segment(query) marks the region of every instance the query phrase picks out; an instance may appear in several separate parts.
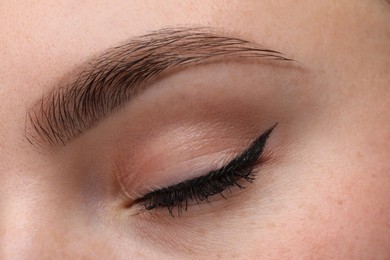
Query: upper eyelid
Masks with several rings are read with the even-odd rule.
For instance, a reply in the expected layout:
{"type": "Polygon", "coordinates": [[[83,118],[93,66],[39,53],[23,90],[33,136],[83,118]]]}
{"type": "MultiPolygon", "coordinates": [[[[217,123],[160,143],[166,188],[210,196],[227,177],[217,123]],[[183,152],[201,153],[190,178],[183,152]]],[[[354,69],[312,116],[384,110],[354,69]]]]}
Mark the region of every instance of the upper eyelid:
{"type": "MultiPolygon", "coordinates": [[[[185,183],[194,182],[199,179],[212,175],[214,173],[223,173],[234,170],[240,167],[249,161],[257,161],[258,157],[262,155],[268,138],[278,124],[277,122],[270,128],[257,138],[251,142],[251,144],[241,153],[237,156],[232,159],[225,165],[216,170],[211,171],[205,175],[194,178],[177,184],[162,188],[157,191],[165,189],[174,189],[181,186],[185,183]]],[[[145,195],[146,197],[156,191],[155,190],[145,195]]]]}

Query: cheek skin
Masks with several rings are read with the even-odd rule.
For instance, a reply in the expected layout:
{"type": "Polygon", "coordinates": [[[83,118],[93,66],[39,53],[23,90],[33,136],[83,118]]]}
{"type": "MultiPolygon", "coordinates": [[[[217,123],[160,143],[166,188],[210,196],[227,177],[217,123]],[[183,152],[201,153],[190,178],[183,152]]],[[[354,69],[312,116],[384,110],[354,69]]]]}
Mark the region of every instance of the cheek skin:
{"type": "MultiPolygon", "coordinates": [[[[308,257],[346,258],[357,257],[369,258],[375,256],[380,258],[385,256],[389,243],[383,236],[386,225],[385,212],[385,205],[384,201],[378,202],[377,197],[383,195],[383,191],[378,193],[373,191],[373,186],[369,179],[367,184],[361,185],[354,183],[343,182],[339,186],[340,191],[336,192],[330,195],[325,190],[318,201],[313,200],[307,203],[301,203],[297,205],[296,214],[291,209],[290,220],[287,224],[290,228],[283,231],[290,240],[283,244],[289,253],[295,252],[308,257]],[[360,196],[363,191],[364,197],[360,196]]],[[[306,194],[309,196],[318,190],[306,194]]],[[[327,185],[334,185],[330,183],[327,185]]]]}
{"type": "MultiPolygon", "coordinates": [[[[288,210],[276,207],[273,211],[271,217],[260,220],[252,215],[242,216],[248,220],[252,220],[250,232],[242,233],[242,237],[250,236],[252,240],[247,242],[249,246],[240,252],[247,252],[248,256],[255,258],[260,256],[274,259],[278,258],[301,257],[306,259],[321,258],[331,259],[372,258],[381,259],[386,258],[389,252],[389,211],[387,205],[387,200],[379,200],[387,190],[377,185],[377,181],[370,176],[359,182],[350,179],[342,180],[336,178],[329,180],[322,180],[312,187],[300,191],[299,197],[292,196],[288,198],[288,210]],[[340,183],[335,186],[335,182],[340,183]]],[[[340,168],[336,174],[341,174],[352,170],[340,168]]],[[[229,235],[233,236],[240,232],[233,232],[229,235]]]]}
{"type": "MultiPolygon", "coordinates": [[[[270,243],[278,245],[285,249],[286,255],[307,255],[309,259],[321,257],[330,258],[374,258],[379,259],[386,258],[389,252],[390,238],[388,196],[389,180],[389,165],[385,166],[381,157],[375,152],[367,154],[369,159],[363,160],[361,151],[357,156],[355,152],[360,146],[357,140],[349,140],[353,143],[347,143],[345,137],[342,141],[336,138],[335,145],[329,145],[329,141],[332,137],[319,141],[321,149],[317,147],[317,151],[324,150],[320,153],[304,159],[312,162],[310,167],[303,165],[302,169],[306,169],[307,182],[299,185],[300,189],[295,192],[290,191],[288,206],[288,215],[280,214],[280,223],[278,219],[278,212],[274,213],[275,218],[272,223],[278,223],[266,231],[270,236],[279,239],[270,243]],[[341,149],[348,151],[343,154],[336,154],[341,149]],[[317,175],[316,179],[310,179],[310,175],[317,175]],[[349,165],[344,162],[354,162],[349,165]],[[279,234],[284,234],[281,240],[279,234]]],[[[299,172],[300,164],[296,162],[294,167],[298,167],[294,172],[299,172]]],[[[310,151],[316,150],[313,146],[310,151]]]]}

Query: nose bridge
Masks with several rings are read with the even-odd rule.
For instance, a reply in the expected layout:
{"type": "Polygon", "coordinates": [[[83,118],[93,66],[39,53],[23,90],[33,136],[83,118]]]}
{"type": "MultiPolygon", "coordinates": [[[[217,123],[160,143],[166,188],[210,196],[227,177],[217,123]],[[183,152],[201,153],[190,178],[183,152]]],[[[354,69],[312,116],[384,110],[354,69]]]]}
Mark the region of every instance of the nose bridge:
{"type": "MultiPolygon", "coordinates": [[[[67,220],[60,216],[63,214],[56,205],[58,202],[48,190],[46,185],[35,180],[14,177],[6,180],[0,189],[0,259],[32,259],[39,258],[43,252],[49,249],[54,245],[60,243],[61,234],[65,235],[67,220]]],[[[10,177],[10,172],[6,174],[10,177]]]]}
{"type": "Polygon", "coordinates": [[[46,155],[30,152],[31,150],[12,147],[10,140],[3,144],[0,136],[0,259],[24,259],[83,258],[87,256],[93,258],[112,258],[113,252],[107,236],[108,232],[104,229],[99,229],[99,222],[93,209],[89,207],[91,200],[85,196],[78,175],[72,175],[71,171],[66,170],[47,159],[46,155]],[[86,250],[91,252],[85,254],[86,250]]]}
{"type": "Polygon", "coordinates": [[[35,245],[34,244],[34,240],[36,236],[37,228],[34,224],[37,220],[30,211],[30,206],[25,204],[27,201],[18,202],[17,198],[12,198],[8,197],[5,201],[3,200],[1,204],[1,210],[0,221],[1,225],[0,244],[2,259],[10,259],[16,257],[23,257],[28,255],[32,256],[31,251],[35,245]]]}
{"type": "Polygon", "coordinates": [[[35,249],[40,246],[37,239],[45,225],[47,230],[51,228],[44,213],[44,208],[51,203],[42,199],[44,196],[38,195],[45,193],[45,185],[38,180],[39,174],[34,165],[37,161],[30,149],[25,149],[28,147],[24,135],[24,116],[25,118],[24,106],[15,107],[15,102],[10,102],[14,99],[12,90],[8,93],[5,89],[5,93],[8,97],[0,106],[0,216],[0,259],[35,259],[34,253],[35,249]]]}
{"type": "Polygon", "coordinates": [[[88,210],[83,209],[81,200],[78,194],[69,189],[67,185],[61,185],[55,177],[39,178],[27,171],[24,175],[8,171],[7,176],[13,176],[0,185],[0,259],[41,259],[66,258],[77,259],[86,257],[85,251],[90,251],[87,257],[96,258],[111,258],[114,254],[111,249],[111,245],[107,242],[105,229],[99,229],[95,215],[88,210]]]}
{"type": "Polygon", "coordinates": [[[32,246],[37,230],[36,224],[43,220],[39,213],[38,206],[39,202],[32,192],[31,187],[24,185],[26,189],[22,190],[23,183],[15,181],[15,177],[13,182],[9,178],[2,184],[0,203],[1,210],[0,219],[1,226],[0,243],[2,246],[2,253],[8,255],[12,252],[23,250],[32,246]]]}

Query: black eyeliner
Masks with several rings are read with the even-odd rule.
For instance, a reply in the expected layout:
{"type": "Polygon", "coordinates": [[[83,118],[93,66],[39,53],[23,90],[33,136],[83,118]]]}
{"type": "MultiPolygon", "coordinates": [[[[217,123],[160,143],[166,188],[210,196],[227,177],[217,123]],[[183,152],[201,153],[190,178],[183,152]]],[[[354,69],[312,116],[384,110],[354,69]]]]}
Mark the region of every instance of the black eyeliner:
{"type": "Polygon", "coordinates": [[[188,180],[182,182],[174,185],[153,191],[147,194],[142,198],[138,200],[143,210],[150,210],[160,208],[167,208],[173,217],[173,209],[177,206],[179,216],[183,211],[187,209],[189,201],[196,201],[196,203],[203,201],[207,201],[210,196],[220,194],[224,191],[232,186],[236,186],[242,189],[244,187],[237,182],[242,179],[252,183],[254,179],[253,169],[256,164],[263,153],[267,141],[272,132],[277,125],[277,123],[262,134],[250,144],[248,148],[244,150],[241,154],[219,169],[211,171],[208,174],[188,180]]]}

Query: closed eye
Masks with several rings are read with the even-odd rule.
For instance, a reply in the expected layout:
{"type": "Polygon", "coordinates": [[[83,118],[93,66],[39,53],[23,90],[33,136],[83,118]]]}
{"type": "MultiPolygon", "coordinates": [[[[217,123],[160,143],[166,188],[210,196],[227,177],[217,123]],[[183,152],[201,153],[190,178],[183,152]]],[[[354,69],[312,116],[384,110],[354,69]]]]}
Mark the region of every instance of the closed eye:
{"type": "Polygon", "coordinates": [[[222,195],[225,190],[235,186],[241,189],[245,188],[243,181],[251,183],[255,180],[255,173],[253,170],[263,153],[267,141],[277,124],[276,124],[263,133],[248,146],[242,153],[220,168],[212,171],[205,175],[188,180],[182,182],[174,185],[156,190],[149,193],[136,201],[141,207],[141,211],[149,211],[154,209],[167,208],[172,217],[176,211],[179,216],[184,212],[188,210],[189,206],[194,203],[199,204],[205,201],[207,202],[209,198],[218,194],[222,195]]]}

